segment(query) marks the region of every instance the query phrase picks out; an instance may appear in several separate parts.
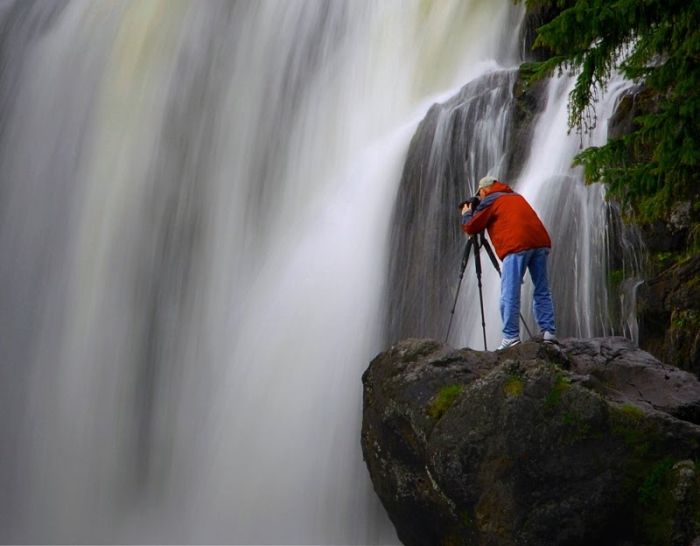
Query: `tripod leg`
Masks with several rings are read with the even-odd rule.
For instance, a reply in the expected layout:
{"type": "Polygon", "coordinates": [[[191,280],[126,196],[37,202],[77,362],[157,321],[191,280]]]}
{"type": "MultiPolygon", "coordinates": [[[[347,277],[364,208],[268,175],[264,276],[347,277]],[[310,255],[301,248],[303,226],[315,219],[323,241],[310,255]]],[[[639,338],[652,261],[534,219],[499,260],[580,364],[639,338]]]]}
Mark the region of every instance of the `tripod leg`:
{"type": "Polygon", "coordinates": [[[470,237],[466,244],[461,265],[458,285],[454,300],[448,325],[448,327],[444,342],[447,343],[449,336],[460,291],[462,281],[473,243],[472,239],[470,237]]]}
{"type": "Polygon", "coordinates": [[[491,262],[498,273],[500,278],[501,274],[501,270],[499,265],[498,260],[493,250],[488,241],[482,233],[480,240],[481,246],[485,248],[491,262]]]}
{"type": "Polygon", "coordinates": [[[487,345],[485,323],[485,318],[483,300],[483,295],[481,277],[481,273],[482,271],[478,243],[474,253],[474,259],[478,286],[480,306],[482,329],[484,345],[484,350],[488,350],[487,345]]]}
{"type": "Polygon", "coordinates": [[[519,315],[522,323],[524,327],[528,334],[529,338],[532,338],[533,336],[528,326],[527,325],[521,312],[520,311],[519,315]]]}

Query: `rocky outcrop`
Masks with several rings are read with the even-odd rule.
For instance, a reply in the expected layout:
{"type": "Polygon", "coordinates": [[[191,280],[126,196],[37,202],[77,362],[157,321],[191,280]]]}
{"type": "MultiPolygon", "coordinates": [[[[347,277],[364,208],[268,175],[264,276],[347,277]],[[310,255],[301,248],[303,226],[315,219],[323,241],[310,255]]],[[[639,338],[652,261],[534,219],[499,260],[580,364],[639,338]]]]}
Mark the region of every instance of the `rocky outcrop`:
{"type": "Polygon", "coordinates": [[[557,6],[545,5],[531,5],[527,7],[524,23],[521,27],[520,43],[522,44],[521,55],[522,58],[538,61],[544,60],[550,57],[553,53],[549,48],[541,47],[534,47],[537,29],[543,25],[551,21],[561,12],[562,8],[557,6]]]}
{"type": "Polygon", "coordinates": [[[405,340],[376,357],[364,374],[363,453],[376,491],[394,523],[402,543],[409,545],[684,545],[693,542],[700,509],[700,487],[695,463],[700,453],[700,383],[694,375],[663,364],[621,337],[586,340],[568,339],[559,346],[530,342],[496,353],[453,348],[432,340],[405,340]]]}
{"type": "MultiPolygon", "coordinates": [[[[681,368],[700,375],[700,260],[697,251],[700,240],[700,207],[695,205],[700,197],[696,188],[689,196],[674,192],[673,201],[661,204],[658,217],[652,221],[636,221],[648,258],[644,272],[639,272],[647,279],[640,286],[637,299],[637,310],[640,345],[664,361],[672,362],[681,368]]],[[[638,117],[659,110],[658,97],[642,84],[632,87],[622,95],[609,122],[608,139],[621,138],[639,128],[638,117]]],[[[637,218],[633,215],[628,221],[637,218]]]]}
{"type": "Polygon", "coordinates": [[[682,368],[700,375],[700,256],[697,255],[676,263],[651,278],[640,287],[638,296],[640,324],[640,339],[646,348],[667,361],[676,363],[682,368]]]}

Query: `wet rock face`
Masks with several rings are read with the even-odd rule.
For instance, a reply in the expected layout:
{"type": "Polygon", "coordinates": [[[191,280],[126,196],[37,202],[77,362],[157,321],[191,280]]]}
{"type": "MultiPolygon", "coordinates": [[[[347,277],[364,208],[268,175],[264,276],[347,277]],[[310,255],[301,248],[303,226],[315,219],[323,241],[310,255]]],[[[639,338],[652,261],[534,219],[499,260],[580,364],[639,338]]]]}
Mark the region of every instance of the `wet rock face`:
{"type": "MultiPolygon", "coordinates": [[[[646,281],[639,289],[637,301],[640,345],[663,360],[700,375],[700,280],[700,260],[693,250],[698,238],[699,209],[695,205],[699,196],[696,188],[690,195],[673,194],[675,201],[665,204],[660,218],[637,226],[650,259],[645,272],[646,281]]],[[[636,119],[642,115],[658,111],[658,97],[642,84],[631,88],[622,95],[609,122],[608,139],[621,138],[640,128],[636,119]]]]}
{"type": "Polygon", "coordinates": [[[447,329],[447,319],[452,297],[446,286],[452,286],[463,254],[463,236],[460,225],[458,203],[475,193],[477,181],[508,154],[506,143],[512,133],[515,104],[513,93],[519,76],[516,70],[503,70],[486,74],[464,86],[456,95],[444,103],[433,105],[417,129],[410,144],[393,213],[387,308],[387,336],[393,341],[416,335],[438,336],[447,329]],[[488,138],[483,134],[484,120],[489,120],[488,138]]]}
{"type": "Polygon", "coordinates": [[[524,59],[539,61],[544,60],[552,56],[553,52],[547,48],[539,47],[533,49],[537,29],[543,25],[551,21],[561,12],[561,8],[547,5],[529,6],[526,13],[526,17],[521,32],[521,42],[522,46],[521,55],[524,59]]]}
{"type": "Polygon", "coordinates": [[[695,464],[700,448],[700,383],[694,375],[661,363],[620,337],[588,340],[565,339],[560,347],[528,342],[499,353],[455,349],[432,340],[405,340],[375,358],[363,376],[364,394],[362,449],[374,485],[404,544],[554,545],[561,544],[690,544],[697,533],[699,488],[695,464]]]}
{"type": "Polygon", "coordinates": [[[645,348],[680,367],[700,375],[700,256],[695,256],[683,261],[676,263],[661,273],[651,278],[639,288],[640,341],[645,348]]]}

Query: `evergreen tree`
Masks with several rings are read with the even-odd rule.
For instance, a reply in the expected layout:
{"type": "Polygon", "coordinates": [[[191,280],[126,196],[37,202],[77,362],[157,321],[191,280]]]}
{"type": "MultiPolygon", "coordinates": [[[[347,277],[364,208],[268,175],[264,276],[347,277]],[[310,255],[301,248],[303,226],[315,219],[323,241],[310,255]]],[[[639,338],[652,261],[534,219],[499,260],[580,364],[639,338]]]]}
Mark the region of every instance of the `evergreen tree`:
{"type": "Polygon", "coordinates": [[[700,151],[700,2],[688,0],[526,0],[528,7],[559,8],[559,15],[538,29],[535,47],[547,47],[552,55],[546,60],[527,67],[534,78],[550,75],[554,70],[579,72],[569,99],[569,127],[583,133],[595,125],[595,102],[615,70],[641,85],[645,90],[641,113],[636,117],[632,132],[611,140],[604,146],[589,148],[576,157],[575,163],[583,166],[586,182],[607,182],[610,195],[628,205],[628,209],[638,221],[650,221],[663,215],[673,201],[698,196],[700,151]]]}

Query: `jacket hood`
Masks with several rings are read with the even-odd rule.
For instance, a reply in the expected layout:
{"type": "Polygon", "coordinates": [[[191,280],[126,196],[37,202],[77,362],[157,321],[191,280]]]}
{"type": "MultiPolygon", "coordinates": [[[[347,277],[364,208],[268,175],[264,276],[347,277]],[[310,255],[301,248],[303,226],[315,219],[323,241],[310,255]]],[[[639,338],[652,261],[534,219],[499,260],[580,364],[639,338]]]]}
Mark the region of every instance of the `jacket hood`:
{"type": "Polygon", "coordinates": [[[487,195],[497,192],[501,192],[512,193],[513,191],[509,186],[501,182],[497,181],[491,185],[485,188],[487,195]]]}

